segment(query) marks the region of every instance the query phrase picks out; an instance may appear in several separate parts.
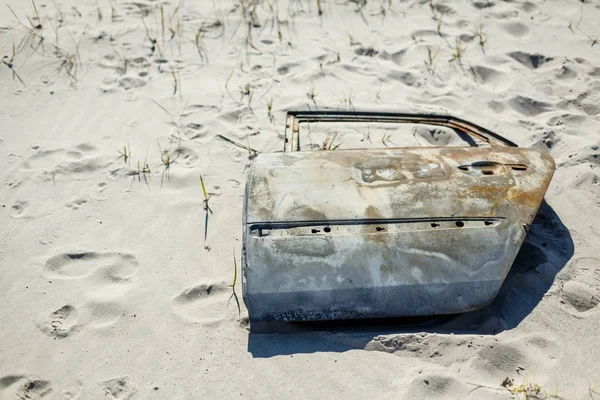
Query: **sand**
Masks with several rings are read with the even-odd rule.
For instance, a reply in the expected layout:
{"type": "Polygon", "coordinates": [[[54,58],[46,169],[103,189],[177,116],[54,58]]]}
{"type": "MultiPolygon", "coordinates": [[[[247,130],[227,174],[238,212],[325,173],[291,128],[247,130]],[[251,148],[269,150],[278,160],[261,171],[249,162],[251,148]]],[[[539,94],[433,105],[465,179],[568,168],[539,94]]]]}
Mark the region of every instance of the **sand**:
{"type": "MultiPolygon", "coordinates": [[[[570,399],[600,398],[600,358],[600,265],[598,216],[600,123],[600,5],[591,1],[374,1],[265,1],[255,6],[227,1],[35,1],[0,1],[0,117],[0,399],[19,399],[378,398],[391,399],[446,398],[503,399],[513,396],[502,381],[541,386],[542,392],[570,399]],[[217,136],[222,135],[263,152],[282,150],[285,113],[291,107],[439,112],[463,117],[499,133],[522,146],[542,147],[555,158],[558,170],[520,254],[495,302],[478,312],[409,325],[368,325],[280,334],[257,335],[248,333],[247,312],[230,299],[235,256],[239,267],[243,189],[251,154],[217,136]],[[203,175],[212,212],[207,221],[199,175],[203,175]]],[[[453,138],[420,133],[392,139],[396,145],[453,145],[453,138]]],[[[381,132],[372,132],[370,145],[383,147],[381,132]]]]}

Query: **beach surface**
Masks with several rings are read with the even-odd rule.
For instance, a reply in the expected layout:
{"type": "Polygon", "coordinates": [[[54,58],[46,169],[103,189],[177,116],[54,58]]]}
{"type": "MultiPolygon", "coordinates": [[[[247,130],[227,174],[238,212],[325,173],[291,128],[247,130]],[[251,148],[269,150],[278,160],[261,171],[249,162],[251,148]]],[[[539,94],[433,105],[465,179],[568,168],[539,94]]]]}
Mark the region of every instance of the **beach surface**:
{"type": "MultiPolygon", "coordinates": [[[[532,1],[471,0],[267,1],[150,1],[0,0],[0,201],[0,399],[273,399],[504,399],[554,395],[569,399],[600,399],[600,173],[600,6],[597,1],[554,0],[532,1]],[[543,149],[555,159],[557,169],[545,199],[499,295],[490,305],[473,313],[403,324],[366,324],[282,333],[251,334],[241,294],[240,267],[243,195],[248,168],[256,152],[282,151],[286,110],[299,107],[451,114],[479,124],[522,146],[543,149]],[[235,265],[240,309],[231,294],[235,265]],[[207,211],[201,176],[209,199],[207,211]]],[[[304,141],[307,149],[331,148],[462,145],[457,138],[440,130],[421,130],[390,137],[382,129],[317,131],[304,141]]]]}

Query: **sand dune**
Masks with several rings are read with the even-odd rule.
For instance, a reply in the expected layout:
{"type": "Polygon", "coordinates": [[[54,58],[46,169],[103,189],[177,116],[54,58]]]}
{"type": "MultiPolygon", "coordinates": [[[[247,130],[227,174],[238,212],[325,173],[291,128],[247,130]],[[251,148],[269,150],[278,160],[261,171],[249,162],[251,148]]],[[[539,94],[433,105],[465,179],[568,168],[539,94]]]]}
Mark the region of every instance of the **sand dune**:
{"type": "MultiPolygon", "coordinates": [[[[0,4],[0,152],[0,398],[7,399],[390,398],[506,399],[516,396],[516,387],[569,399],[600,398],[600,271],[598,194],[600,190],[600,7],[595,1],[404,0],[336,1],[320,0],[222,1],[6,1],[0,4]],[[401,324],[345,325],[328,329],[309,327],[293,333],[249,334],[246,309],[230,298],[235,256],[239,267],[242,204],[247,168],[255,154],[223,139],[220,135],[264,153],[282,150],[286,110],[295,107],[434,112],[456,115],[486,127],[521,145],[546,149],[556,161],[557,170],[545,200],[501,292],[491,305],[474,313],[401,324]],[[213,213],[205,211],[199,175],[203,176],[213,213]]],[[[463,145],[460,138],[441,129],[395,132],[391,144],[401,146],[463,145]]],[[[386,146],[386,127],[341,128],[335,145],[377,147],[386,146]]],[[[331,131],[315,129],[306,139],[307,148],[320,148],[331,131]]]]}

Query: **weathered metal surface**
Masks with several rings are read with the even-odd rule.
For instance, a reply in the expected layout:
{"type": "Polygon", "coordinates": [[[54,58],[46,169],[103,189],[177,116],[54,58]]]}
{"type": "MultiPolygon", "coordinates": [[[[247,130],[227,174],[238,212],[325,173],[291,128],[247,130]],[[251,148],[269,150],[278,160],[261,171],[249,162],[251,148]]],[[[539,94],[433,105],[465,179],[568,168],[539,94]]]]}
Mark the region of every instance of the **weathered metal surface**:
{"type": "MultiPolygon", "coordinates": [[[[519,148],[493,133],[488,147],[406,148],[374,150],[296,151],[297,147],[285,148],[289,152],[259,155],[254,161],[248,177],[244,210],[243,269],[243,291],[251,322],[316,320],[444,314],[472,310],[485,305],[494,298],[514,260],[547,189],[554,171],[554,162],[550,156],[537,149],[519,148]]],[[[485,139],[491,133],[477,126],[477,132],[485,139]]]]}

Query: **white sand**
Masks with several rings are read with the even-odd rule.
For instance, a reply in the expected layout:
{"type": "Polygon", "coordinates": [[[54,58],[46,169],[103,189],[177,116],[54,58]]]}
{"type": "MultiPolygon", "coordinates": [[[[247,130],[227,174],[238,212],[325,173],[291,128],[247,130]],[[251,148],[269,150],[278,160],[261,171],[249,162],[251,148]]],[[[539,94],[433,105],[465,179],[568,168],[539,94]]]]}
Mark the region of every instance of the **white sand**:
{"type": "MultiPolygon", "coordinates": [[[[276,23],[266,1],[256,8],[258,27],[249,31],[236,2],[184,1],[175,16],[176,3],[164,3],[166,29],[162,41],[159,1],[112,2],[117,15],[112,21],[109,1],[37,1],[44,46],[0,3],[0,54],[9,65],[15,43],[16,54],[12,63],[24,86],[3,63],[0,69],[0,399],[34,399],[363,398],[509,398],[511,394],[500,386],[507,376],[518,385],[527,380],[570,399],[588,399],[590,385],[600,391],[600,260],[599,245],[600,45],[600,6],[591,1],[432,1],[441,30],[427,1],[369,1],[359,14],[355,2],[322,1],[323,15],[317,16],[317,1],[273,1],[281,23],[276,23]],[[285,109],[314,104],[307,94],[313,87],[316,105],[345,108],[436,111],[470,119],[520,144],[547,149],[557,162],[557,172],[522,252],[495,303],[479,312],[415,327],[369,327],[291,334],[249,335],[233,301],[228,304],[235,248],[239,266],[242,196],[249,153],[216,137],[220,133],[265,152],[281,150],[285,109]],[[205,218],[199,174],[205,176],[212,211],[204,245],[205,218]],[[164,178],[157,141],[176,158],[164,178]],[[127,173],[147,158],[151,171],[145,182],[127,173]],[[139,10],[149,13],[144,19],[164,58],[150,48],[139,10]],[[460,65],[449,60],[457,38],[466,50],[460,65]],[[126,145],[131,149],[130,168],[116,152],[126,145]],[[428,46],[436,56],[431,72],[425,67],[428,46]],[[475,33],[482,23],[486,41],[483,52],[475,33]],[[193,39],[202,26],[202,58],[193,39]],[[273,98],[274,122],[267,116],[267,102],[273,98]],[[248,83],[252,107],[240,91],[248,83]],[[181,86],[173,96],[173,70],[181,86]],[[58,38],[62,61],[52,47],[58,38]],[[171,42],[169,26],[178,32],[171,42]]],[[[23,24],[35,14],[29,1],[7,0],[23,24]]],[[[373,133],[373,145],[381,145],[381,133],[373,133]]]]}

